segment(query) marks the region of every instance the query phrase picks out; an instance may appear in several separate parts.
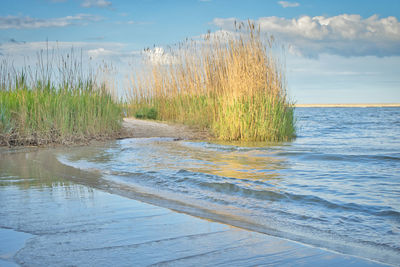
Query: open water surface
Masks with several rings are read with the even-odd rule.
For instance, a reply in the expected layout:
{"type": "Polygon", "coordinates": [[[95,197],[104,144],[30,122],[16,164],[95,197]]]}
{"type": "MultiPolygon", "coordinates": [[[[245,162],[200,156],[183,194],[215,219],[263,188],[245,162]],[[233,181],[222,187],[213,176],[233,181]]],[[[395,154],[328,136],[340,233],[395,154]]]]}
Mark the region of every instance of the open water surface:
{"type": "Polygon", "coordinates": [[[57,154],[57,159],[63,164],[99,174],[107,183],[110,191],[140,199],[151,203],[252,230],[340,252],[395,265],[400,264],[400,108],[296,108],[298,138],[292,142],[275,144],[255,143],[230,143],[175,141],[169,138],[155,138],[127,139],[109,143],[105,146],[97,146],[70,149],[57,154]]]}

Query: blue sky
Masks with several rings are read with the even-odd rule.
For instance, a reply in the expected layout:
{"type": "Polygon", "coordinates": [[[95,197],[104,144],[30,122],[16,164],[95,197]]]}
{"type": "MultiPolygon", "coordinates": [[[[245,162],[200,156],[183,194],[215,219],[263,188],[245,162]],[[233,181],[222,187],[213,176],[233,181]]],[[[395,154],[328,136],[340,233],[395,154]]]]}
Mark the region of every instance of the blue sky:
{"type": "Polygon", "coordinates": [[[233,20],[244,21],[249,19],[258,24],[263,32],[272,34],[287,47],[286,65],[289,93],[292,99],[299,103],[353,103],[366,102],[371,103],[382,102],[391,103],[400,101],[400,0],[365,0],[329,1],[305,0],[291,1],[257,0],[238,1],[234,0],[187,0],[183,1],[161,0],[134,0],[130,1],[106,0],[25,0],[3,1],[0,10],[0,52],[2,57],[17,58],[31,56],[39,50],[45,48],[46,41],[51,45],[61,46],[66,49],[70,47],[81,49],[86,55],[114,62],[117,69],[127,69],[126,62],[140,51],[147,47],[172,45],[185,39],[203,34],[210,30],[214,32],[221,30],[229,31],[233,29],[233,20]]]}

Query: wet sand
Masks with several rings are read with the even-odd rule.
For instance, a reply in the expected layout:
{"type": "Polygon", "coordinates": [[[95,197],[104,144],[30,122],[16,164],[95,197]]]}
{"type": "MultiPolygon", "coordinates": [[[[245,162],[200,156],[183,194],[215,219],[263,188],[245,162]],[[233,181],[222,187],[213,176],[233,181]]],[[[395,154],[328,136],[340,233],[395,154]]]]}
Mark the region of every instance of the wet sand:
{"type": "Polygon", "coordinates": [[[47,148],[47,149],[25,149],[13,152],[7,149],[0,152],[0,266],[7,266],[77,266],[146,266],[150,265],[195,266],[252,266],[256,265],[289,266],[382,266],[378,263],[358,258],[339,254],[259,233],[233,227],[228,225],[191,216],[108,192],[107,185],[100,175],[85,172],[63,165],[56,160],[54,154],[63,150],[47,148]]]}

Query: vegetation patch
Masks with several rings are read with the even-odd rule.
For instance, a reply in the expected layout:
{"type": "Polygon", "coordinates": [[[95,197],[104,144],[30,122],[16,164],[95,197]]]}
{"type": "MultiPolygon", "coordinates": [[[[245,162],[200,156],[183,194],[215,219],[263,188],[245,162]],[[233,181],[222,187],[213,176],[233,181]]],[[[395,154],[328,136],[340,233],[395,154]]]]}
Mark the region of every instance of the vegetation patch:
{"type": "Polygon", "coordinates": [[[81,70],[82,66],[75,61],[67,60],[67,58],[61,58],[61,63],[54,74],[50,65],[38,67],[34,73],[27,67],[17,70],[5,61],[1,62],[0,71],[1,76],[0,85],[0,145],[43,145],[53,143],[67,144],[87,141],[91,139],[103,139],[112,137],[119,133],[121,128],[122,114],[121,105],[116,102],[104,84],[97,84],[93,76],[88,75],[84,77],[81,70]],[[53,77],[59,77],[58,81],[53,77]]]}
{"type": "Polygon", "coordinates": [[[246,27],[240,24],[235,34],[208,34],[201,40],[188,40],[164,54],[156,61],[152,56],[148,62],[147,67],[133,74],[129,110],[135,114],[142,114],[140,110],[154,108],[156,112],[157,119],[182,123],[209,129],[217,139],[226,140],[261,141],[286,141],[295,137],[295,129],[293,113],[294,105],[287,99],[285,78],[282,65],[272,52],[274,44],[272,38],[263,38],[260,33],[250,22],[246,27]]]}
{"type": "Polygon", "coordinates": [[[145,107],[147,106],[139,108],[137,111],[136,111],[134,116],[139,119],[150,119],[154,120],[157,119],[157,110],[153,107],[145,107]]]}

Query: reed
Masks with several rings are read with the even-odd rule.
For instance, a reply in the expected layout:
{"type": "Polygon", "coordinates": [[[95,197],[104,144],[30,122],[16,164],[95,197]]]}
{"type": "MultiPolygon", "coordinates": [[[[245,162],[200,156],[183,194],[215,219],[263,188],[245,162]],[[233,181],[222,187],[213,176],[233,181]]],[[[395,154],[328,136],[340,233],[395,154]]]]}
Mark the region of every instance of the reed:
{"type": "Polygon", "coordinates": [[[107,138],[115,135],[120,131],[122,115],[121,106],[114,99],[104,83],[100,84],[96,81],[96,77],[90,73],[84,74],[82,63],[71,55],[48,58],[43,57],[43,53],[38,56],[38,62],[32,69],[29,65],[18,69],[5,60],[0,63],[0,145],[41,145],[55,143],[68,144],[78,142],[85,142],[91,139],[107,138]],[[59,60],[57,66],[53,65],[53,60],[59,60]]]}
{"type": "Polygon", "coordinates": [[[295,127],[293,117],[294,105],[287,99],[285,78],[282,65],[272,53],[274,44],[272,38],[263,39],[259,31],[250,22],[246,27],[242,24],[234,34],[212,35],[208,34],[200,41],[188,40],[171,49],[168,54],[161,54],[164,60],[149,60],[145,71],[133,73],[130,99],[130,107],[132,113],[144,107],[157,109],[157,119],[183,123],[209,129],[217,139],[225,140],[284,141],[292,139],[295,135],[295,127]]]}

